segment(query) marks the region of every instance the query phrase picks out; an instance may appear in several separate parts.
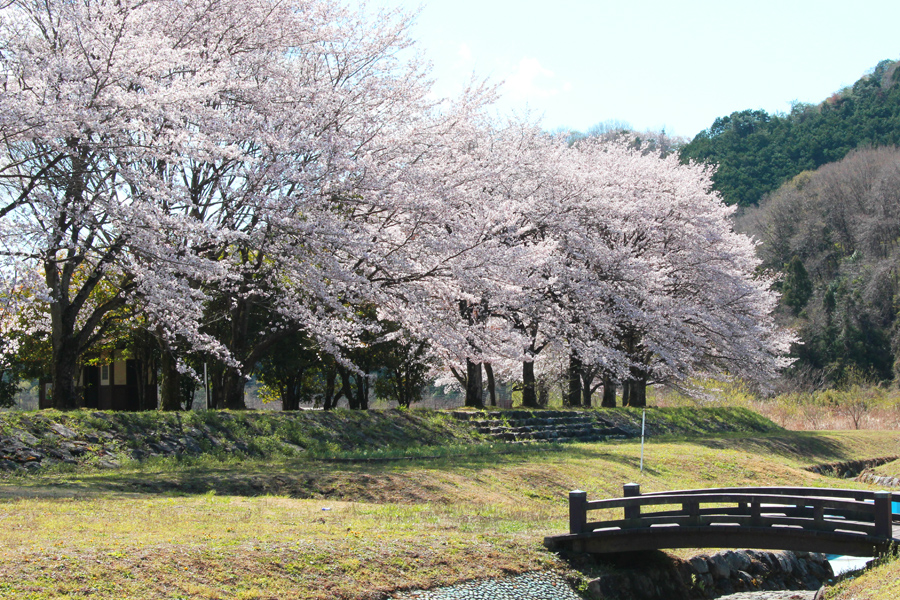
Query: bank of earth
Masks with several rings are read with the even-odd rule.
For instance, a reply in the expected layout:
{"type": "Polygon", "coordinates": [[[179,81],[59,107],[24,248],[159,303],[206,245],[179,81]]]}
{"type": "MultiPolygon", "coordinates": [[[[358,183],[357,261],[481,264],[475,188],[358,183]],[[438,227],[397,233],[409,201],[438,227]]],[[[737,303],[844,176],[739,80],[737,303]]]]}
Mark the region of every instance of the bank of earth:
{"type": "MultiPolygon", "coordinates": [[[[587,598],[591,580],[627,571],[628,565],[599,563],[549,554],[540,543],[544,536],[566,530],[567,491],[581,487],[593,497],[619,496],[623,482],[638,481],[645,490],[738,485],[798,485],[881,488],[808,470],[813,466],[900,455],[900,436],[895,432],[789,432],[747,411],[728,409],[650,409],[644,473],[640,472],[639,412],[620,409],[588,414],[620,432],[600,441],[561,444],[498,439],[504,415],[455,415],[430,411],[259,413],[116,414],[112,413],[0,413],[0,452],[7,468],[0,477],[0,598],[299,598],[382,599],[412,590],[435,588],[488,577],[507,577],[551,570],[587,598]]],[[[698,550],[672,553],[676,560],[691,558],[698,550]]]]}

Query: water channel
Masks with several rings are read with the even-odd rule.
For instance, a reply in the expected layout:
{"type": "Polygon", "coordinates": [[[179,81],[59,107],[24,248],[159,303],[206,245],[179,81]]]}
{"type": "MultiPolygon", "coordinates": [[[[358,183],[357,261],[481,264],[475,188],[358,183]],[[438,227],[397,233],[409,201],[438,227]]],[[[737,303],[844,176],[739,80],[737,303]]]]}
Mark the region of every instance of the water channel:
{"type": "MultiPolygon", "coordinates": [[[[873,559],[870,557],[861,557],[834,555],[827,555],[828,560],[832,567],[833,573],[837,576],[843,573],[865,567],[867,562],[873,559]]],[[[900,513],[900,502],[892,502],[892,511],[896,517],[900,513]]]]}

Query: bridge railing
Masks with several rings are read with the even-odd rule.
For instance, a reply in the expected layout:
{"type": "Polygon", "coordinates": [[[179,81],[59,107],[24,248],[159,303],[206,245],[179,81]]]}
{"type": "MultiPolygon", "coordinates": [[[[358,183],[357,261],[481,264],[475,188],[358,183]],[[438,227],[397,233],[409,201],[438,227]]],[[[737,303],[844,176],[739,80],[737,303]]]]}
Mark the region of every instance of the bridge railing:
{"type": "Polygon", "coordinates": [[[788,487],[724,488],[687,490],[641,494],[639,484],[625,484],[623,498],[589,501],[585,492],[577,490],[569,494],[570,534],[581,534],[604,530],[678,526],[695,527],[711,526],[788,527],[816,531],[842,532],[886,538],[892,538],[892,499],[900,500],[900,494],[873,491],[788,487]],[[622,519],[589,522],[587,516],[590,511],[624,508],[622,519]],[[665,510],[674,505],[680,508],[665,510]],[[653,506],[652,512],[644,510],[653,506]]]}

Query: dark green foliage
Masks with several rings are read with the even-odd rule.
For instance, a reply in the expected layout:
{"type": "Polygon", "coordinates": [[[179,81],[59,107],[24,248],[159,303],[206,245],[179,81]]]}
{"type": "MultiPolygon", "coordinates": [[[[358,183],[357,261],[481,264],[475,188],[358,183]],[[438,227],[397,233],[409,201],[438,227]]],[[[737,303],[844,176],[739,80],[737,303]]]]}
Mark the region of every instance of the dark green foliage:
{"type": "Polygon", "coordinates": [[[782,285],[782,301],[786,306],[790,307],[795,315],[799,314],[801,310],[805,307],[812,294],[812,285],[807,272],[800,258],[795,255],[785,267],[785,276],[782,285]]]}
{"type": "Polygon", "coordinates": [[[255,367],[254,372],[259,382],[271,390],[275,391],[282,403],[283,410],[298,410],[301,404],[321,404],[327,377],[325,372],[329,367],[334,369],[333,362],[320,358],[315,344],[303,332],[297,332],[279,340],[255,367]]]}
{"type": "Polygon", "coordinates": [[[796,103],[789,114],[769,114],[761,110],[746,110],[716,119],[710,128],[700,133],[680,150],[681,159],[715,164],[719,167],[713,178],[714,188],[722,194],[726,203],[748,206],[757,204],[763,196],[798,174],[841,159],[855,148],[900,144],[900,92],[898,63],[887,60],[880,63],[870,74],[816,106],[796,103]]]}
{"type": "Polygon", "coordinates": [[[0,407],[10,407],[15,405],[15,395],[18,390],[18,381],[9,371],[0,370],[0,407]]]}
{"type": "Polygon", "coordinates": [[[383,366],[375,382],[374,389],[376,397],[396,401],[399,406],[408,408],[412,404],[421,400],[424,391],[428,383],[427,377],[430,367],[427,357],[427,342],[410,341],[408,342],[393,342],[381,352],[383,366]]]}

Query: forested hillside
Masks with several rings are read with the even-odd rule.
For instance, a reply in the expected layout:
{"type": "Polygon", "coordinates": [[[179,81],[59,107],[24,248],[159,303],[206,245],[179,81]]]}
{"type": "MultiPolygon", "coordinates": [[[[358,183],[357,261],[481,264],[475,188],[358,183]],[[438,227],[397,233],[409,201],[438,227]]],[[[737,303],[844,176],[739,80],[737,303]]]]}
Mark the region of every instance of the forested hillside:
{"type": "Polygon", "coordinates": [[[814,172],[803,172],[763,199],[759,207],[748,210],[737,224],[762,242],[759,251],[764,267],[781,272],[782,321],[797,328],[802,343],[793,346],[797,362],[792,370],[808,385],[852,383],[860,377],[871,380],[889,380],[900,368],[900,321],[897,314],[900,297],[897,268],[900,251],[900,148],[889,147],[853,151],[841,161],[823,166],[814,172]]]}
{"type": "Polygon", "coordinates": [[[680,156],[683,161],[692,160],[717,164],[719,168],[713,177],[714,189],[720,192],[727,203],[745,206],[756,205],[765,194],[773,191],[786,181],[806,170],[812,170],[828,163],[840,160],[855,148],[900,145],[900,61],[883,60],[871,73],[817,105],[796,103],[789,114],[769,114],[762,110],[744,110],[716,119],[710,128],[703,131],[681,149],[680,156]]]}

